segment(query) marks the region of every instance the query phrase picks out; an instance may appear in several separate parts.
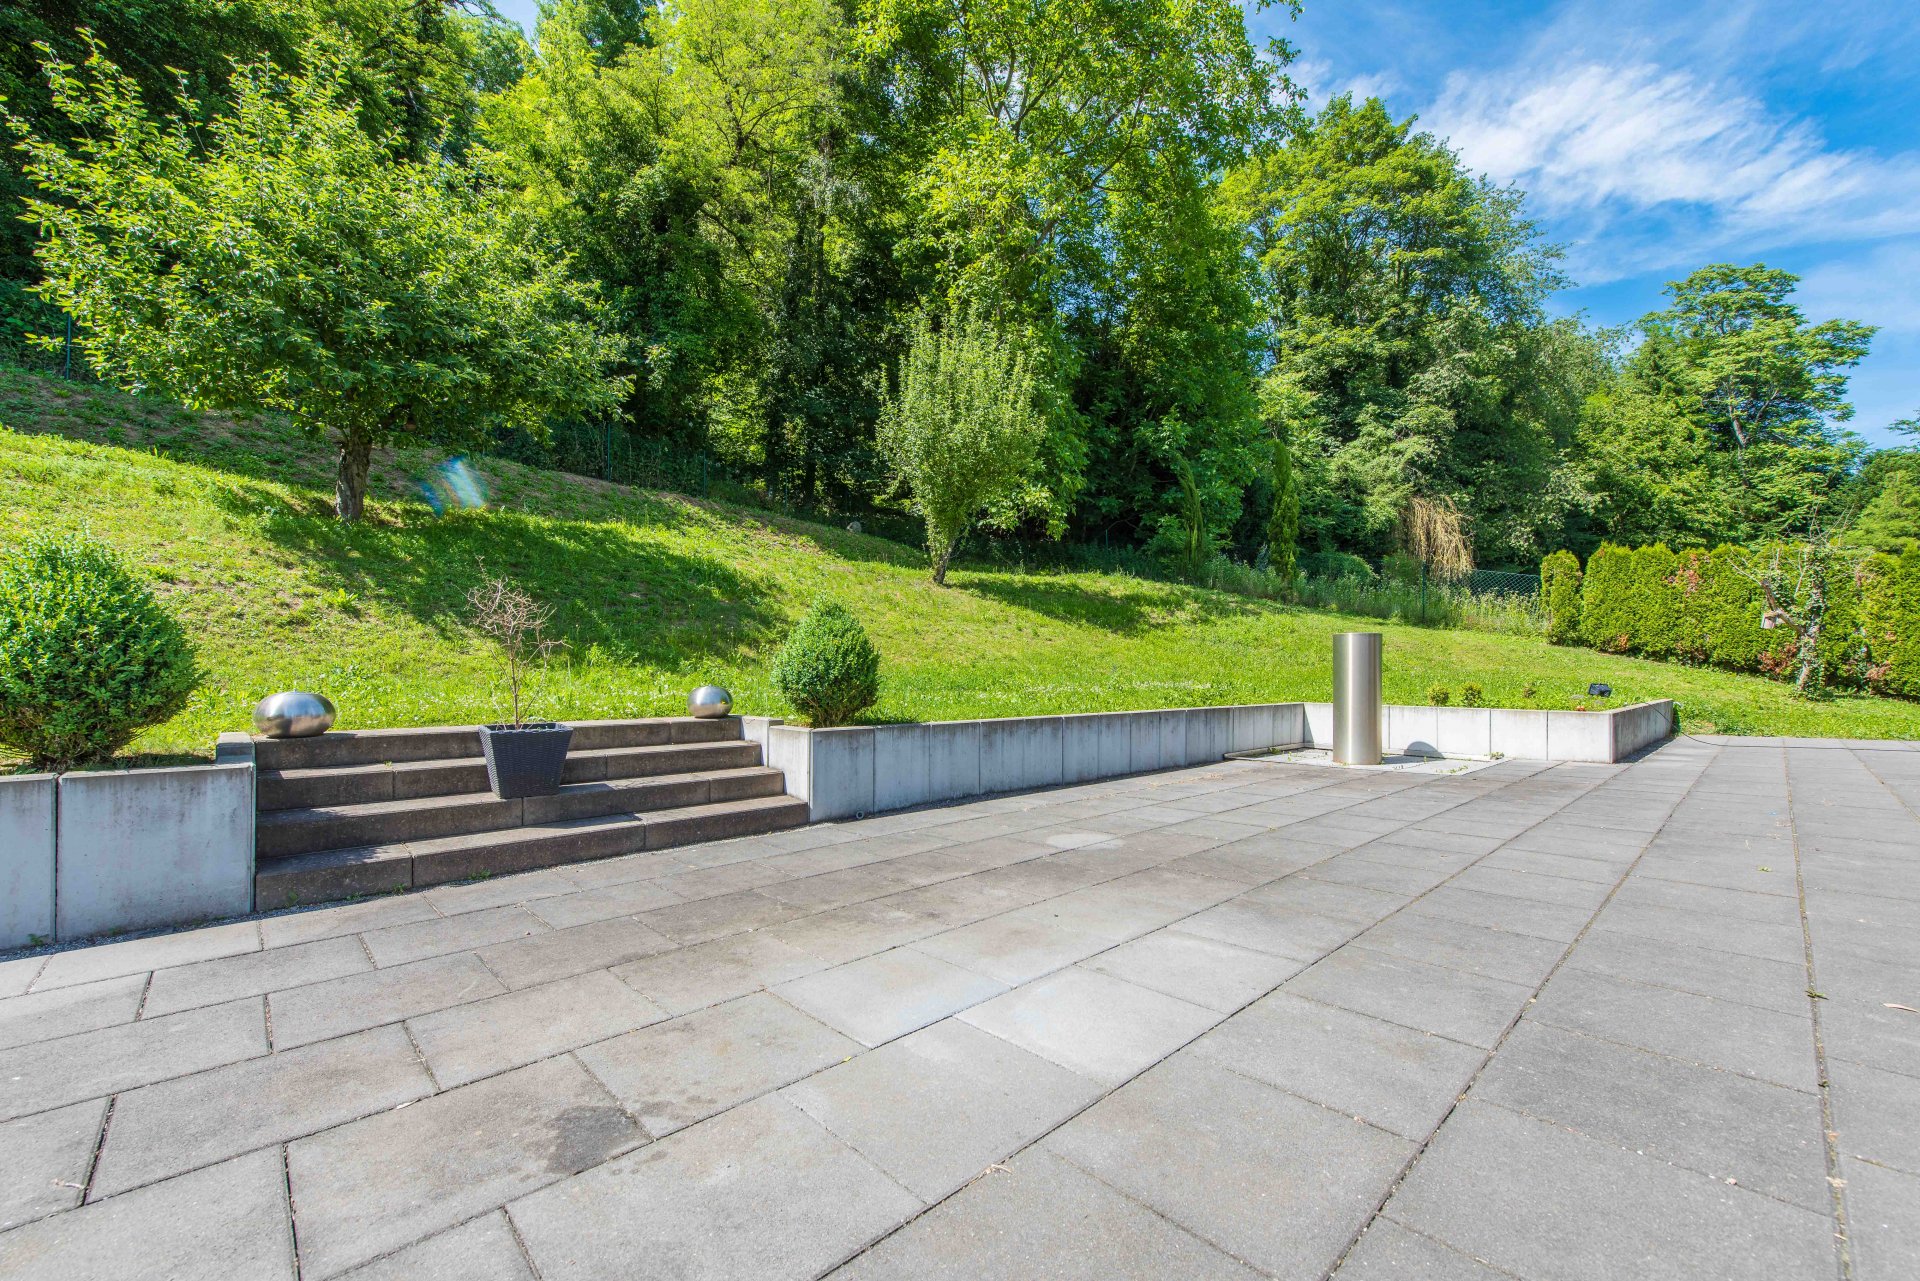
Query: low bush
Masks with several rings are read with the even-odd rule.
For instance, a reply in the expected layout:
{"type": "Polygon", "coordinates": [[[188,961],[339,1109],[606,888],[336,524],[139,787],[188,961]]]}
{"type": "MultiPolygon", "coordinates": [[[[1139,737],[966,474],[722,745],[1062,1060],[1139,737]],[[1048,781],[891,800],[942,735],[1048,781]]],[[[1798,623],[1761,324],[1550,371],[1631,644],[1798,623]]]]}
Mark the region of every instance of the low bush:
{"type": "Polygon", "coordinates": [[[824,728],[848,724],[877,702],[879,694],[879,655],[856,618],[837,602],[816,603],[795,627],[773,662],[772,677],[777,690],[812,726],[824,728]]]}
{"type": "Polygon", "coordinates": [[[1483,689],[1478,683],[1468,682],[1462,686],[1460,694],[1460,703],[1463,707],[1476,708],[1485,706],[1485,697],[1483,689]]]}
{"type": "Polygon", "coordinates": [[[166,721],[181,711],[202,677],[192,644],[144,583],[106,547],[90,538],[36,536],[0,561],[0,743],[23,752],[37,769],[62,770],[111,758],[145,728],[166,721]]]}
{"type": "Polygon", "coordinates": [[[1429,704],[1437,707],[1450,705],[1451,697],[1449,689],[1446,685],[1436,683],[1430,686],[1426,693],[1427,700],[1429,704]]]}
{"type": "Polygon", "coordinates": [[[1334,551],[1319,551],[1301,555],[1298,559],[1299,568],[1302,573],[1322,579],[1351,579],[1372,582],[1379,577],[1365,559],[1351,554],[1334,551]]]}

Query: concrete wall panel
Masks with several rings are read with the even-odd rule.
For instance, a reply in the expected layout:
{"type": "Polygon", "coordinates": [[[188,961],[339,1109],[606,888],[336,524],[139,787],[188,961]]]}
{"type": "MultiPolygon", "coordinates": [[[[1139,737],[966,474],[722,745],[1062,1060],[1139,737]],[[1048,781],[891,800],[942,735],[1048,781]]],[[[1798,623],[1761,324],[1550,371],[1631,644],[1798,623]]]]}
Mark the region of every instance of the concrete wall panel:
{"type": "Polygon", "coordinates": [[[1384,708],[1386,731],[1381,743],[1385,753],[1430,757],[1440,756],[1438,708],[1430,706],[1390,705],[1384,708]]]}
{"type": "Polygon", "coordinates": [[[1545,710],[1522,709],[1490,709],[1490,755],[1496,753],[1505,758],[1548,760],[1548,714],[1545,710]]]}
{"type": "Polygon", "coordinates": [[[934,801],[981,794],[981,721],[966,721],[874,727],[873,813],[903,808],[934,801]]]}
{"type": "Polygon", "coordinates": [[[1256,751],[1284,745],[1284,740],[1277,736],[1276,726],[1277,720],[1275,704],[1234,706],[1228,709],[1230,721],[1229,746],[1232,751],[1256,751]]]}
{"type": "Polygon", "coordinates": [[[1084,782],[1125,775],[1131,772],[1132,713],[1097,713],[1062,717],[1063,745],[1063,781],[1070,783],[1084,782]]]}
{"type": "Polygon", "coordinates": [[[1615,760],[1622,759],[1670,737],[1673,732],[1673,705],[1671,700],[1657,700],[1621,709],[1615,713],[1615,760]]]}
{"type": "Polygon", "coordinates": [[[980,721],[979,775],[981,792],[992,793],[1058,785],[1064,780],[1064,718],[1054,716],[980,721]]]}
{"type": "Polygon", "coordinates": [[[812,741],[809,801],[813,820],[850,817],[875,812],[875,729],[870,727],[844,727],[809,731],[812,741]]]}
{"type": "Polygon", "coordinates": [[[27,946],[35,940],[51,941],[55,934],[55,819],[57,784],[54,774],[0,777],[0,949],[27,946]]]}
{"type": "Polygon", "coordinates": [[[65,775],[59,781],[56,868],[56,927],[60,939],[82,938],[114,930],[170,926],[247,913],[252,908],[254,812],[253,770],[243,764],[65,775]]]}
{"type": "Polygon", "coordinates": [[[1492,754],[1492,710],[1487,708],[1443,707],[1434,709],[1437,732],[1436,743],[1442,756],[1484,759],[1492,754]]]}
{"type": "MultiPolygon", "coordinates": [[[[1162,726],[1169,713],[1157,711],[1129,713],[1130,737],[1130,772],[1138,773],[1162,769],[1168,766],[1163,750],[1164,731],[1162,726]]],[[[1181,740],[1184,747],[1184,735],[1181,740]]]]}
{"type": "Polygon", "coordinates": [[[1548,721],[1547,760],[1558,761],[1611,763],[1614,759],[1613,721],[1614,713],[1549,710],[1546,714],[1548,721]]]}
{"type": "Polygon", "coordinates": [[[1307,703],[1302,705],[1307,731],[1302,741],[1315,748],[1331,750],[1333,743],[1333,710],[1331,702],[1318,703],[1307,703]]]}
{"type": "Polygon", "coordinates": [[[1224,759],[1227,752],[1231,750],[1232,708],[1228,707],[1191,708],[1185,712],[1186,764],[1199,765],[1216,763],[1224,759]]]}

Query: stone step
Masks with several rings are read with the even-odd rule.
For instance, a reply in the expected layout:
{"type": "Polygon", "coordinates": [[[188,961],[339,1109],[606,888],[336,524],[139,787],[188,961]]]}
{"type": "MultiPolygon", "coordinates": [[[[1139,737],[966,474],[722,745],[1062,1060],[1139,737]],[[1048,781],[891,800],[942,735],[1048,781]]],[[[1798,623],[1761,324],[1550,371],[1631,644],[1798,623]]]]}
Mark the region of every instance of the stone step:
{"type": "MultiPolygon", "coordinates": [[[[489,786],[483,758],[468,758],[351,765],[300,769],[260,769],[257,778],[257,806],[260,811],[353,805],[487,791],[489,786]]],[[[566,784],[756,767],[762,763],[759,744],[742,741],[711,742],[582,750],[571,746],[563,777],[566,784]]]]}
{"type": "MultiPolygon", "coordinates": [[[[406,762],[473,759],[481,756],[477,728],[470,726],[328,732],[312,738],[286,739],[255,738],[256,765],[259,769],[281,771],[406,762]]],[[[659,718],[568,722],[574,730],[569,749],[583,751],[741,740],[742,728],[738,717],[707,719],[665,717],[659,718]]]]}
{"type": "Polygon", "coordinates": [[[256,910],[261,911],[435,885],[486,875],[505,874],[650,850],[787,829],[807,823],[808,803],[783,794],[633,813],[525,825],[504,830],[259,858],[255,881],[256,910]]]}
{"type": "Polygon", "coordinates": [[[503,800],[486,791],[339,805],[272,810],[257,815],[255,856],[260,859],[322,851],[473,835],[528,826],[782,795],[785,776],[778,770],[755,767],[567,784],[552,796],[503,800]]]}

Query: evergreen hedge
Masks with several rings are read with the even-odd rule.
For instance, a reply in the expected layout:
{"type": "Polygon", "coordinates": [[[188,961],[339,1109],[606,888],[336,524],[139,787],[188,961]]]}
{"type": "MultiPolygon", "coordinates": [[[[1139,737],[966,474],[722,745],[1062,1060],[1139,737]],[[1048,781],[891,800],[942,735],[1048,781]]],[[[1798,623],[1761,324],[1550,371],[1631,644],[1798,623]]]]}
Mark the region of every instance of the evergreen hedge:
{"type": "Polygon", "coordinates": [[[1581,642],[1581,588],[1582,574],[1579,562],[1572,552],[1561,550],[1547,556],[1541,566],[1541,589],[1547,608],[1549,641],[1558,645],[1573,645],[1581,642]]]}
{"type": "MultiPolygon", "coordinates": [[[[1541,573],[1549,618],[1549,639],[1558,644],[1585,644],[1601,651],[1685,662],[1788,679],[1796,669],[1796,641],[1791,628],[1763,628],[1764,596],[1759,586],[1739,572],[1742,565],[1790,547],[1694,549],[1676,552],[1660,544],[1635,549],[1608,544],[1593,552],[1583,569],[1571,552],[1555,552],[1542,562],[1541,573]]],[[[1825,684],[1920,699],[1920,547],[1897,556],[1876,553],[1839,566],[1828,580],[1826,606],[1818,642],[1825,684]]]]}

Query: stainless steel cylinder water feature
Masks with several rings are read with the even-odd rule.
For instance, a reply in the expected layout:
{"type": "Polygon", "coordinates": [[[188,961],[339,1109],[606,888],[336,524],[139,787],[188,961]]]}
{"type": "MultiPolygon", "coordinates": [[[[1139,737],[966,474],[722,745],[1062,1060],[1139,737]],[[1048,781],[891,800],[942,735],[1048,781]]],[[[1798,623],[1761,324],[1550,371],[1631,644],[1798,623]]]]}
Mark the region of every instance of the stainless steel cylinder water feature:
{"type": "Polygon", "coordinates": [[[1347,632],[1333,635],[1334,711],[1333,759],[1338,763],[1349,765],[1378,765],[1381,761],[1381,732],[1382,710],[1381,670],[1382,636],[1376,632],[1347,632]]]}

